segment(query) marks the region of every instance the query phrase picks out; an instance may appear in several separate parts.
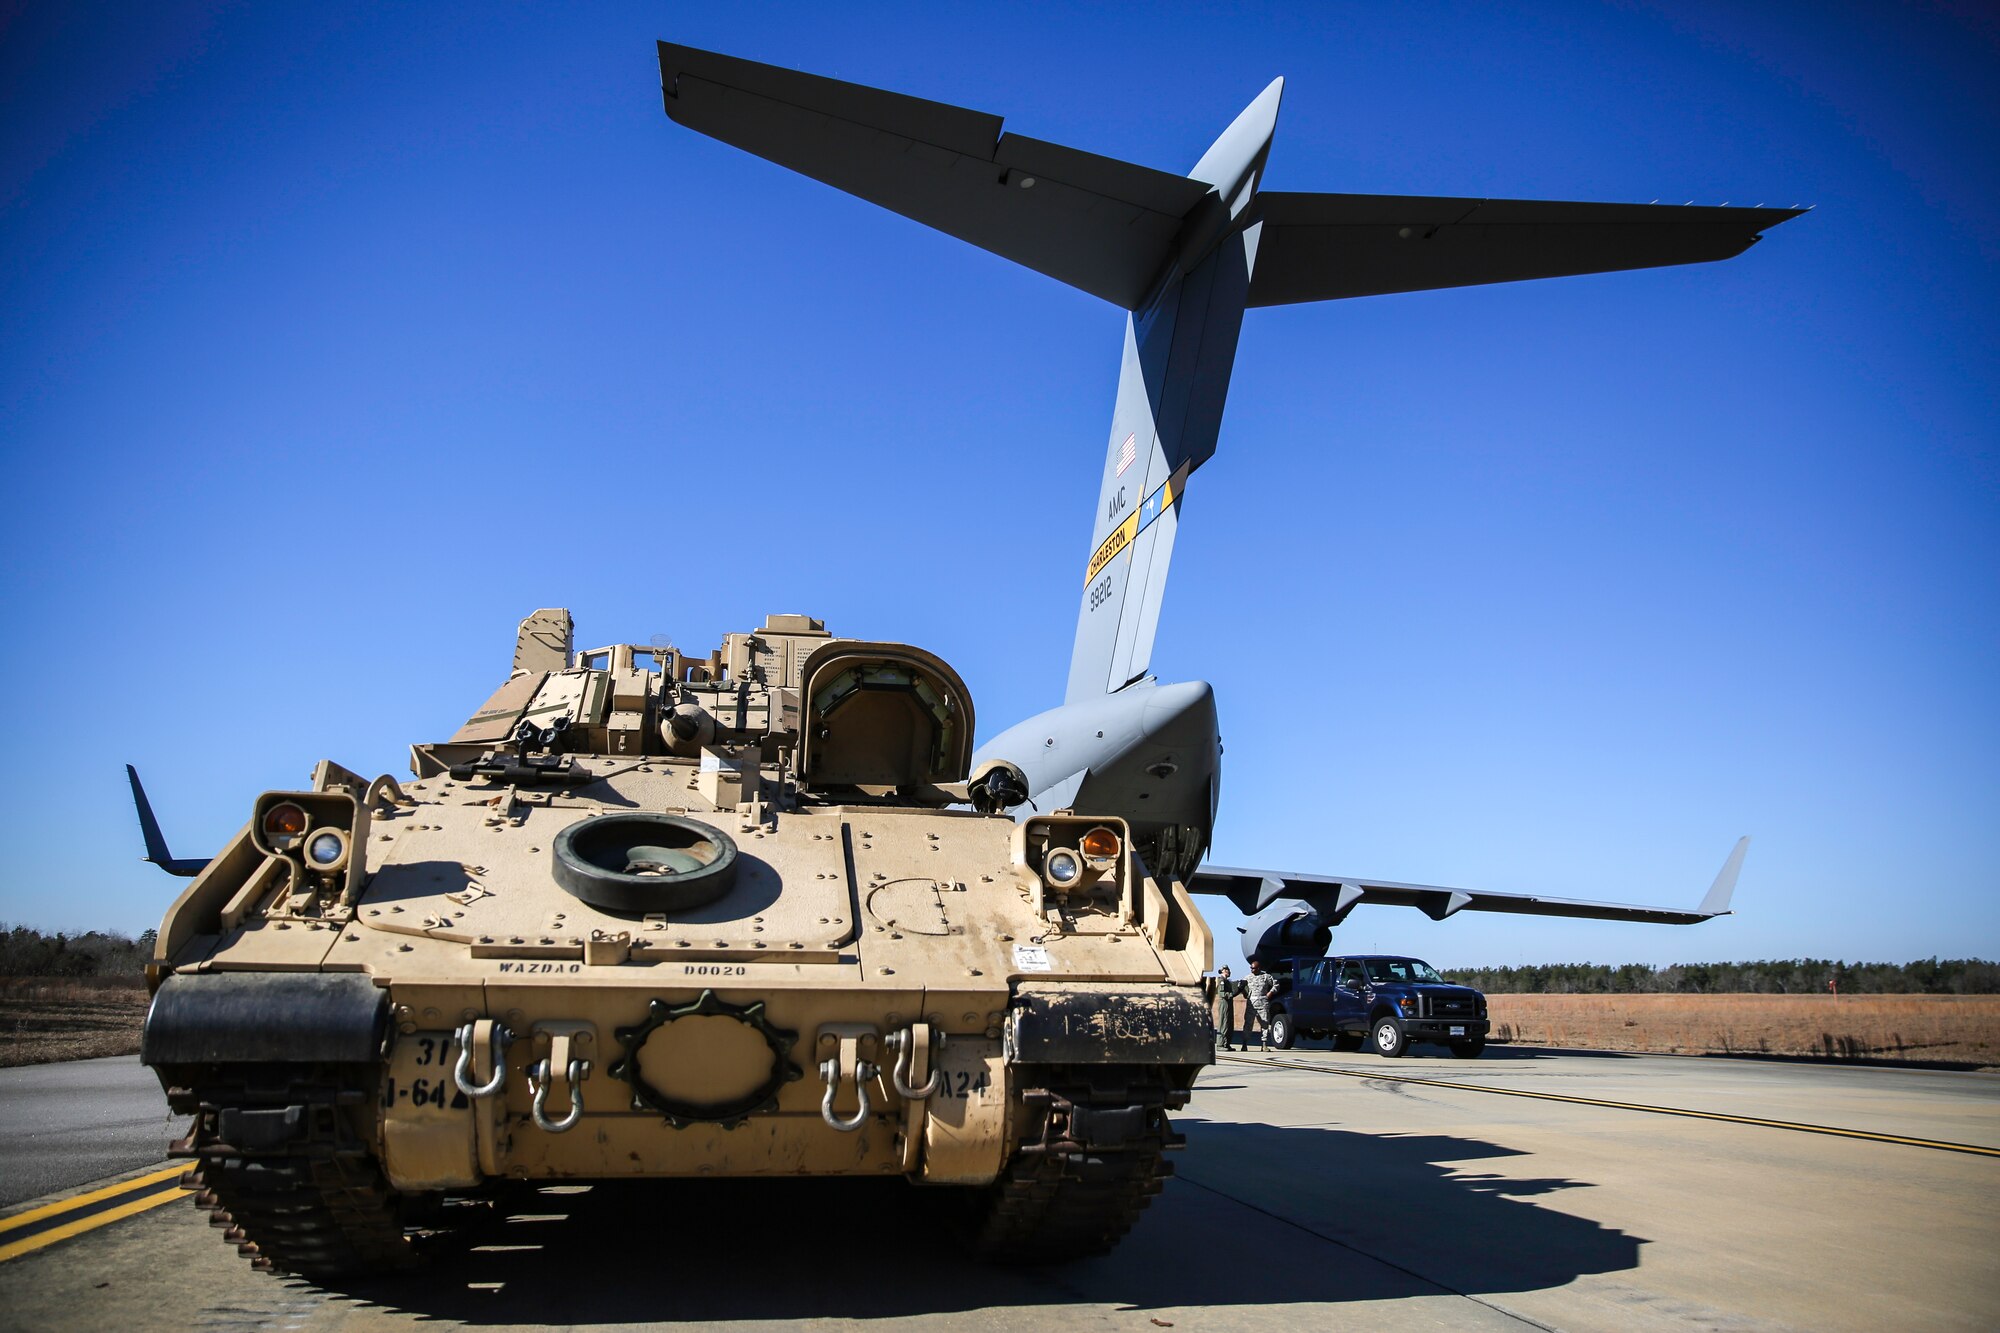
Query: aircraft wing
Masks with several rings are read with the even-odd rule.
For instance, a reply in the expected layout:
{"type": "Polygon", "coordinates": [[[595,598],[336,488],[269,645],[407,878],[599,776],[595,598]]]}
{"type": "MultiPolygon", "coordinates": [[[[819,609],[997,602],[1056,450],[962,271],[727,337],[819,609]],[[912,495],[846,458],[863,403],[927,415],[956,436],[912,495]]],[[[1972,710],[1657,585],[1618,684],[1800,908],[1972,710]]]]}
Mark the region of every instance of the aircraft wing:
{"type": "Polygon", "coordinates": [[[1247,304],[1254,307],[1721,260],[1743,253],[1767,229],[1798,215],[1803,209],[1649,205],[1263,191],[1259,196],[1263,226],[1247,304]]]}
{"type": "Polygon", "coordinates": [[[1690,910],[1362,879],[1204,865],[1197,870],[1187,885],[1192,891],[1222,894],[1247,915],[1255,916],[1280,900],[1293,899],[1307,903],[1330,926],[1361,904],[1381,904],[1415,907],[1437,921],[1466,910],[1669,924],[1694,924],[1730,912],[1730,900],[1750,838],[1742,837],[1736,844],[1700,905],[1690,910]]]}
{"type": "Polygon", "coordinates": [[[126,770],[147,853],[142,859],[177,877],[195,877],[209,864],[208,858],[196,859],[176,858],[172,856],[134,766],[127,764],[126,770]]]}
{"type": "Polygon", "coordinates": [[[741,148],[1129,309],[1140,305],[1191,211],[1211,189],[1206,183],[1003,131],[1001,117],[774,66],[662,42],[659,47],[665,111],[675,122],[741,148]]]}

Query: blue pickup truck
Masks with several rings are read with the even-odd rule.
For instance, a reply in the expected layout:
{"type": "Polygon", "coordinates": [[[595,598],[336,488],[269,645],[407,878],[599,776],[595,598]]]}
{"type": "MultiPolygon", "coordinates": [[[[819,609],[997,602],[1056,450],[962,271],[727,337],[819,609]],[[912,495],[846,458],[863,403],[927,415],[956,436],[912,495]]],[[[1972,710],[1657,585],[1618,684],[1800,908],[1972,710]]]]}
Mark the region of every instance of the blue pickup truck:
{"type": "Polygon", "coordinates": [[[1414,958],[1380,954],[1297,959],[1281,991],[1270,1027],[1271,1043],[1288,1050],[1299,1034],[1332,1038],[1337,1049],[1356,1050],[1365,1044],[1380,1056],[1401,1056],[1412,1041],[1445,1042],[1458,1058],[1475,1058],[1483,1051],[1489,1026],[1485,996],[1476,989],[1447,983],[1429,964],[1414,958]]]}

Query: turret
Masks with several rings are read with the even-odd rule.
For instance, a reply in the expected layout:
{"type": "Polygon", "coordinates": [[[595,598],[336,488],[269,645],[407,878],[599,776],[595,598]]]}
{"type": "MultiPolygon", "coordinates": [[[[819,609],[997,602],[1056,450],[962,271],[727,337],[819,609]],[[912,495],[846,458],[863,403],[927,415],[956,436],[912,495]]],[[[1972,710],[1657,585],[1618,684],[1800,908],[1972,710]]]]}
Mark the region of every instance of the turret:
{"type": "Polygon", "coordinates": [[[412,746],[412,770],[421,778],[447,771],[545,785],[583,779],[565,755],[699,758],[703,782],[757,786],[754,775],[767,764],[794,776],[801,790],[827,799],[935,804],[964,800],[974,718],[969,692],[955,671],[935,655],[907,645],[836,639],[818,618],[771,614],[757,631],[728,634],[716,651],[697,659],[667,645],[616,644],[576,651],[572,618],[563,608],[544,608],[521,621],[512,674],[447,742],[412,746]]]}

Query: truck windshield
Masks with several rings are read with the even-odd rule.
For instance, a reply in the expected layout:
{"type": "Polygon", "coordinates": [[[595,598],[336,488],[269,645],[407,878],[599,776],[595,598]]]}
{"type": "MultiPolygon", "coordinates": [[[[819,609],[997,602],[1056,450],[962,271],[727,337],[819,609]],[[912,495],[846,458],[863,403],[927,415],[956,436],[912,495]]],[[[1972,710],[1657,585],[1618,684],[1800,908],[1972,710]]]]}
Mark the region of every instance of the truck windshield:
{"type": "Polygon", "coordinates": [[[1427,963],[1414,959],[1370,959],[1366,964],[1371,979],[1376,983],[1395,982],[1414,982],[1441,983],[1444,979],[1427,963]]]}

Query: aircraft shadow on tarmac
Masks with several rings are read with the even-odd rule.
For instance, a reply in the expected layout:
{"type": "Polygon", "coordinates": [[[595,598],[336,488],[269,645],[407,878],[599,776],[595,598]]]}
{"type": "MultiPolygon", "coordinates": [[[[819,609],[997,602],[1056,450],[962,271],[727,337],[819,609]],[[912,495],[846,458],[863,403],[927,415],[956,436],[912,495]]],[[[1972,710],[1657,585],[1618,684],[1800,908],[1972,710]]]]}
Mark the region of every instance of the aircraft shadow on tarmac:
{"type": "Polygon", "coordinates": [[[491,1208],[468,1206],[469,1225],[441,1245],[427,1273],[328,1286],[335,1298],[474,1325],[874,1318],[1007,1307],[1113,1304],[1127,1309],[1372,1301],[1451,1291],[1471,1295],[1558,1287],[1582,1275],[1634,1269],[1643,1239],[1525,1200],[1588,1183],[1561,1179],[1517,1180],[1465,1170],[1461,1164],[1513,1156],[1514,1151],[1478,1140],[1436,1135],[1387,1136],[1321,1127],[1283,1127],[1186,1119],[1190,1147],[1176,1158],[1180,1173],[1116,1251],[1106,1257],[1038,1268],[987,1265],[968,1257],[954,1238],[954,1193],[913,1189],[902,1181],[696,1181],[605,1183],[571,1194],[518,1187],[491,1208]]]}

